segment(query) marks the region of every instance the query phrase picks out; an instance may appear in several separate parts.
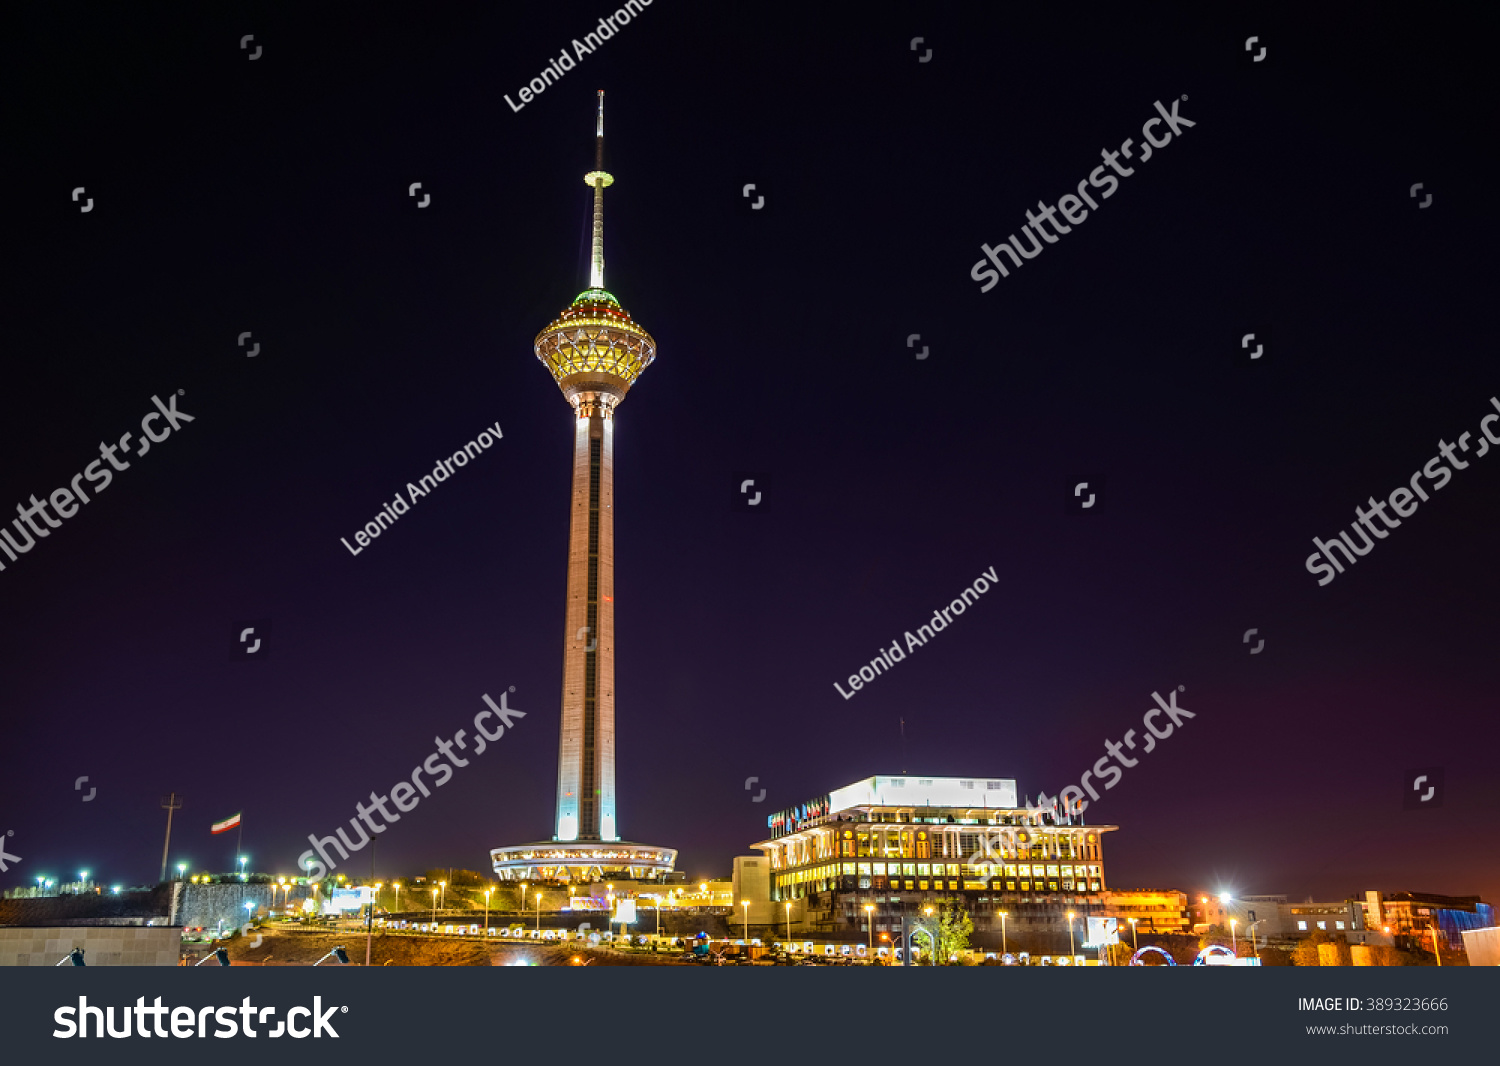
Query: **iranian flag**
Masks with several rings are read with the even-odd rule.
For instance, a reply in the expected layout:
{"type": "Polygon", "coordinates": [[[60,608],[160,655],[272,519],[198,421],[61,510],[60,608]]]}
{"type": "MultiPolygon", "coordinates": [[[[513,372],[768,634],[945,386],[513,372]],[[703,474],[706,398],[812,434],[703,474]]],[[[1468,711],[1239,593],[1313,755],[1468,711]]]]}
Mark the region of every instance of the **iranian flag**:
{"type": "Polygon", "coordinates": [[[214,823],[211,830],[213,834],[218,834],[239,827],[241,822],[241,813],[237,813],[232,816],[224,820],[214,823]]]}

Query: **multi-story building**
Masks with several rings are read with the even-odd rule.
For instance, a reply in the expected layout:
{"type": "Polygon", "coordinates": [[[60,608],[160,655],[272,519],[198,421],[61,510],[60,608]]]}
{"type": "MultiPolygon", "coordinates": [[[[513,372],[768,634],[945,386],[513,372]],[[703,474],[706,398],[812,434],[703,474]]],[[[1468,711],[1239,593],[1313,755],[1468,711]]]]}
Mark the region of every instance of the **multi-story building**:
{"type": "Polygon", "coordinates": [[[1464,946],[1463,931],[1495,926],[1493,907],[1476,896],[1451,897],[1427,893],[1402,892],[1385,895],[1377,891],[1366,891],[1363,908],[1369,925],[1387,932],[1392,937],[1428,937],[1430,947],[1430,930],[1435,926],[1440,928],[1450,950],[1462,950],[1464,946]]]}
{"type": "Polygon", "coordinates": [[[1104,914],[1103,834],[1118,828],[1111,825],[1088,826],[1052,812],[1017,807],[1015,780],[992,778],[879,777],[865,779],[769,817],[770,838],[754,845],[770,860],[770,898],[797,935],[852,939],[897,937],[903,916],[918,918],[945,897],[960,900],[973,921],[975,946],[1051,951],[1070,943],[1083,944],[1087,916],[1104,914]]]}
{"type": "Polygon", "coordinates": [[[1136,934],[1187,933],[1190,925],[1186,894],[1175,890],[1127,890],[1101,892],[1101,916],[1118,918],[1119,934],[1123,942],[1129,942],[1130,924],[1134,918],[1136,934]]]}

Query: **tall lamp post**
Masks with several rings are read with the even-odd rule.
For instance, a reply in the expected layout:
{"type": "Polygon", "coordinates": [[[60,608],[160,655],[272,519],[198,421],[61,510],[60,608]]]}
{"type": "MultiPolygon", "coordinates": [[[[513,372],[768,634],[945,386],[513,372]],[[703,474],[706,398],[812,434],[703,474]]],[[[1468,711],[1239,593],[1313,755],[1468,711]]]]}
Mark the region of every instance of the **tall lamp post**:
{"type": "Polygon", "coordinates": [[[240,881],[245,882],[247,879],[247,875],[245,871],[245,865],[247,861],[247,857],[243,856],[239,856],[238,860],[240,881]]]}
{"type": "MultiPolygon", "coordinates": [[[[932,950],[933,960],[931,965],[937,965],[938,945],[937,938],[930,929],[928,931],[930,946],[932,950]]],[[[929,906],[924,908],[924,916],[930,919],[933,912],[933,908],[929,906]]]]}
{"type": "Polygon", "coordinates": [[[1430,927],[1433,935],[1434,950],[1438,967],[1442,965],[1438,934],[1438,927],[1435,923],[1430,927]]]}
{"type": "Polygon", "coordinates": [[[1254,930],[1255,926],[1264,920],[1261,918],[1251,922],[1247,928],[1247,932],[1251,940],[1253,953],[1254,957],[1258,958],[1258,944],[1254,930]]]}
{"type": "Polygon", "coordinates": [[[1237,936],[1236,932],[1237,926],[1237,919],[1233,918],[1230,919],[1232,942],[1232,949],[1236,958],[1238,957],[1237,944],[1237,936]]]}
{"type": "Polygon", "coordinates": [[[433,887],[431,890],[432,898],[432,922],[435,928],[436,922],[436,915],[438,892],[439,891],[437,887],[433,887]]]}
{"type": "Polygon", "coordinates": [[[1137,932],[1137,919],[1132,916],[1129,920],[1132,932],[1133,951],[1139,952],[1137,932]]]}
{"type": "Polygon", "coordinates": [[[536,912],[536,928],[539,933],[539,922],[540,908],[541,892],[539,888],[534,895],[536,912]]]}
{"type": "Polygon", "coordinates": [[[1002,954],[1008,954],[1006,931],[1006,920],[1009,912],[1001,910],[999,914],[1002,924],[1002,954]]]}
{"type": "Polygon", "coordinates": [[[791,901],[787,899],[784,903],[788,944],[790,945],[791,939],[790,914],[791,901]]]}
{"type": "Polygon", "coordinates": [[[400,908],[399,903],[399,896],[402,885],[399,881],[393,883],[393,887],[395,891],[395,909],[399,912],[400,908]]]}
{"type": "Polygon", "coordinates": [[[446,881],[440,881],[439,885],[441,889],[440,906],[445,908],[446,890],[446,881]]]}
{"type": "Polygon", "coordinates": [[[741,903],[743,911],[744,925],[744,937],[748,948],[749,941],[748,932],[748,914],[749,900],[742,900],[741,903]]]}
{"type": "Polygon", "coordinates": [[[868,949],[870,957],[874,958],[873,945],[873,904],[865,904],[864,909],[866,913],[866,919],[868,938],[868,949]]]}
{"type": "Polygon", "coordinates": [[[1068,911],[1067,915],[1070,937],[1070,955],[1076,954],[1076,948],[1074,926],[1074,911],[1068,911]]]}
{"type": "Polygon", "coordinates": [[[487,936],[488,924],[488,914],[490,903],[490,899],[493,888],[489,889],[486,889],[484,893],[485,899],[485,909],[484,926],[487,936]]]}
{"type": "Polygon", "coordinates": [[[522,895],[522,905],[521,912],[524,913],[526,897],[526,895],[529,885],[523,881],[521,885],[522,895]]]}

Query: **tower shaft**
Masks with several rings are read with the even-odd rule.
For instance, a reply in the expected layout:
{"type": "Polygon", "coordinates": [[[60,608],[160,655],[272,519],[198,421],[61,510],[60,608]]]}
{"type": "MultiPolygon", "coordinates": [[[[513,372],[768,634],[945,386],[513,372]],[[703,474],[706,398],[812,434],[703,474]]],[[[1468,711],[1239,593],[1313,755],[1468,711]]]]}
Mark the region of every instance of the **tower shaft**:
{"type": "Polygon", "coordinates": [[[576,418],[572,484],[556,834],[556,840],[617,841],[615,813],[614,630],[614,573],[612,457],[613,421],[599,404],[580,404],[576,418]]]}

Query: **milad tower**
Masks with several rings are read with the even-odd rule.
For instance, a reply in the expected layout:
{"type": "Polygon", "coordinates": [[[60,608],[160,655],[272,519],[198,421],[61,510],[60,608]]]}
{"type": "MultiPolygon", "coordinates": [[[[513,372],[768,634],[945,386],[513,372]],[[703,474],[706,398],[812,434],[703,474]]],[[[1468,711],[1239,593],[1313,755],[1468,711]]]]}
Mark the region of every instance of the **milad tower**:
{"type": "Polygon", "coordinates": [[[625,872],[636,879],[656,879],[672,871],[677,853],[672,849],[620,841],[616,817],[614,647],[613,429],[615,409],[657,353],[654,340],[604,287],[603,194],[615,179],[603,169],[603,90],[598,93],[594,168],[583,177],[593,192],[590,285],[535,338],[534,351],[556,380],[575,415],[556,826],[553,840],[491,849],[494,869],[502,880],[590,881],[625,872]]]}

